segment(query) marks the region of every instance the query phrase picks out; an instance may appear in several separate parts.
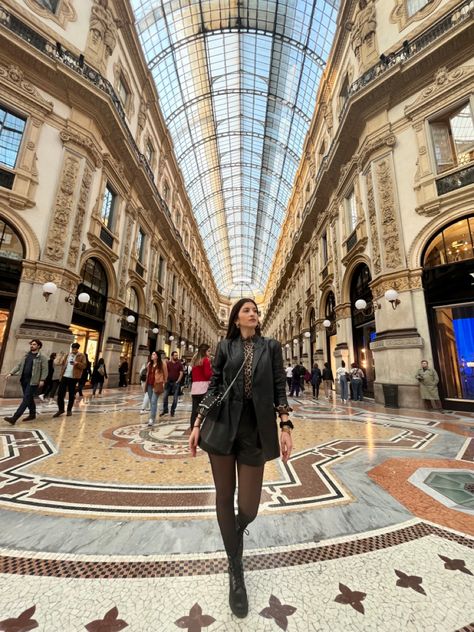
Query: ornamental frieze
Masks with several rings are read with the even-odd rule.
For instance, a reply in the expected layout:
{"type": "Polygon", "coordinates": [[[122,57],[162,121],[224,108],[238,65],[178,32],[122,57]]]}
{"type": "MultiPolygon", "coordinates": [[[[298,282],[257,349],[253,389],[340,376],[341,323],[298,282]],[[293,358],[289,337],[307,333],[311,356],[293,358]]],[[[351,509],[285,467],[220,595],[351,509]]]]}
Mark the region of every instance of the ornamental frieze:
{"type": "Polygon", "coordinates": [[[128,217],[126,233],[124,245],[123,249],[122,264],[120,275],[119,290],[119,297],[125,301],[126,284],[127,280],[127,271],[131,245],[132,234],[134,219],[130,213],[128,213],[128,217]]]}
{"type": "Polygon", "coordinates": [[[394,269],[403,265],[399,238],[398,222],[396,215],[395,198],[391,173],[391,168],[388,160],[384,159],[376,164],[377,188],[380,210],[380,219],[382,230],[382,239],[384,246],[384,252],[385,266],[389,269],[394,269]]]}
{"type": "Polygon", "coordinates": [[[87,165],[86,165],[83,173],[76,214],[71,241],[69,247],[67,263],[70,269],[76,269],[78,263],[80,258],[80,251],[82,232],[89,198],[92,179],[92,169],[87,165]]]}
{"type": "Polygon", "coordinates": [[[60,262],[64,259],[65,244],[69,230],[69,221],[73,214],[74,200],[74,193],[76,189],[80,163],[78,158],[67,153],[63,165],[59,188],[48,233],[48,239],[45,251],[45,258],[55,262],[60,262]]]}
{"type": "Polygon", "coordinates": [[[405,107],[405,114],[409,119],[413,119],[417,113],[419,114],[425,110],[429,102],[435,100],[438,102],[447,95],[452,99],[450,93],[454,88],[463,83],[470,82],[474,73],[474,64],[467,66],[462,66],[450,71],[446,67],[442,67],[437,70],[431,84],[423,90],[420,93],[412,104],[405,107]]]}
{"type": "Polygon", "coordinates": [[[381,277],[370,284],[373,293],[374,301],[382,298],[387,290],[394,289],[400,293],[408,291],[422,289],[422,282],[421,273],[413,273],[407,270],[401,272],[401,276],[393,276],[393,275],[381,277]]]}
{"type": "Polygon", "coordinates": [[[53,111],[53,103],[48,101],[41,95],[36,87],[30,82],[26,80],[23,72],[19,67],[12,64],[6,66],[0,63],[0,83],[4,84],[7,83],[16,89],[22,92],[25,96],[29,97],[38,105],[49,112],[53,111]]]}
{"type": "Polygon", "coordinates": [[[370,171],[366,174],[367,194],[367,204],[371,237],[372,262],[373,266],[374,274],[377,275],[381,272],[381,263],[379,241],[377,225],[377,218],[374,195],[372,175],[370,171]]]}
{"type": "Polygon", "coordinates": [[[102,157],[100,152],[92,139],[86,136],[68,129],[65,129],[60,131],[60,138],[64,145],[72,144],[87,150],[96,168],[102,168],[102,157]]]}

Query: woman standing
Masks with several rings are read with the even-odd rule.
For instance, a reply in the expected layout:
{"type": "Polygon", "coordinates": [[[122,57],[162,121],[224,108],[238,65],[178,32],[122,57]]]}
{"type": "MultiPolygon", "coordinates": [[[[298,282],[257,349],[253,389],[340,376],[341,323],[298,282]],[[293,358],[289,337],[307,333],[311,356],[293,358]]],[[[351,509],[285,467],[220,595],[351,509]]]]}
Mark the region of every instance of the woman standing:
{"type": "Polygon", "coordinates": [[[319,397],[319,390],[320,384],[322,380],[322,373],[317,363],[315,363],[312,369],[311,374],[311,381],[313,393],[313,398],[318,399],[319,397]]]}
{"type": "Polygon", "coordinates": [[[148,423],[148,427],[153,427],[156,417],[159,395],[163,393],[164,387],[168,377],[168,372],[166,363],[162,361],[162,356],[160,352],[153,351],[150,357],[147,367],[146,387],[150,403],[150,417],[148,423]]]}
{"type": "Polygon", "coordinates": [[[353,400],[356,401],[363,401],[363,380],[365,376],[363,371],[359,368],[356,362],[351,363],[351,368],[350,377],[352,386],[353,400]]]}
{"type": "Polygon", "coordinates": [[[236,303],[231,310],[226,338],[219,343],[213,367],[213,375],[207,392],[218,395],[220,385],[228,386],[238,376],[222,406],[219,421],[227,425],[229,452],[216,453],[200,439],[200,428],[203,410],[199,411],[189,441],[190,452],[195,456],[198,443],[209,455],[216,492],[216,513],[229,564],[229,580],[230,584],[229,603],[233,613],[242,619],[248,612],[248,603],[242,564],[243,537],[246,526],[254,520],[257,515],[261,493],[265,462],[281,455],[284,462],[288,462],[292,449],[290,410],[286,396],[286,382],[280,343],[273,339],[262,338],[260,332],[258,307],[252,299],[243,298],[236,303]],[[236,473],[238,482],[238,515],[234,514],[234,496],[236,488],[236,473]],[[277,413],[280,418],[281,435],[278,440],[276,418],[277,413]]]}
{"type": "Polygon", "coordinates": [[[329,401],[332,397],[332,385],[334,381],[333,374],[328,362],[325,362],[322,374],[322,378],[324,386],[325,395],[329,401]]]}
{"type": "Polygon", "coordinates": [[[99,396],[101,396],[104,383],[105,379],[108,379],[104,358],[100,358],[94,365],[91,377],[92,391],[92,397],[96,396],[97,388],[99,391],[99,396]]]}
{"type": "Polygon", "coordinates": [[[198,407],[204,396],[207,391],[212,374],[212,369],[209,357],[210,353],[210,347],[206,344],[201,344],[198,348],[197,352],[193,357],[191,361],[192,369],[192,384],[191,388],[192,402],[192,410],[190,422],[191,428],[193,428],[198,412],[198,407]]]}
{"type": "Polygon", "coordinates": [[[342,403],[347,403],[348,397],[348,374],[345,367],[345,363],[342,359],[341,365],[336,371],[336,378],[339,382],[340,390],[340,394],[342,403]]]}

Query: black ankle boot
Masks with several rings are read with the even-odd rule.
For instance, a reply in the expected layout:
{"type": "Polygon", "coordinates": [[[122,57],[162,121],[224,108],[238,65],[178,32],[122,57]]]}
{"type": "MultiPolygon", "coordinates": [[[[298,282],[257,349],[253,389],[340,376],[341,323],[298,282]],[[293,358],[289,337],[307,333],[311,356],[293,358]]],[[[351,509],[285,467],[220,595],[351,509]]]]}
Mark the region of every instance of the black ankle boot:
{"type": "Polygon", "coordinates": [[[246,617],[248,613],[248,601],[244,578],[242,558],[232,557],[228,556],[229,565],[228,569],[229,575],[229,605],[234,615],[240,618],[246,617]]]}

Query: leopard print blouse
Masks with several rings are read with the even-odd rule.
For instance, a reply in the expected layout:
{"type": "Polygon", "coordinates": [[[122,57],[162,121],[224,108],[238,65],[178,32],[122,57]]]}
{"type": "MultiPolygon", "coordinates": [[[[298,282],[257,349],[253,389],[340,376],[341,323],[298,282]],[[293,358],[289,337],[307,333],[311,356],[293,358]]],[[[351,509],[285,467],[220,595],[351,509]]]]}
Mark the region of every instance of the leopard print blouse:
{"type": "Polygon", "coordinates": [[[244,366],[243,370],[244,382],[244,395],[245,399],[252,399],[252,372],[253,366],[254,344],[254,338],[248,338],[246,339],[242,339],[244,352],[244,366]]]}

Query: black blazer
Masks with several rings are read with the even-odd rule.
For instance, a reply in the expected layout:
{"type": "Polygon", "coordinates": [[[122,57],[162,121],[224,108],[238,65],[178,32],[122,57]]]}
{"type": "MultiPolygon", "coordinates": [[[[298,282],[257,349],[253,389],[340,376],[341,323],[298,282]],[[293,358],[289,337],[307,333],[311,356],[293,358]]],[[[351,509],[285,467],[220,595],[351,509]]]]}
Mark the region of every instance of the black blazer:
{"type": "MultiPolygon", "coordinates": [[[[282,350],[279,342],[275,339],[260,337],[256,337],[253,360],[252,389],[252,397],[257,420],[258,430],[263,451],[267,460],[279,457],[280,451],[275,407],[288,404],[286,396],[286,378],[283,366],[282,350]]],[[[207,391],[216,394],[220,391],[221,386],[227,387],[233,380],[244,360],[243,343],[240,337],[233,340],[225,339],[219,343],[213,365],[213,374],[207,391]]],[[[220,418],[230,426],[232,439],[236,436],[242,412],[244,397],[243,369],[224,402],[220,418]]]]}

